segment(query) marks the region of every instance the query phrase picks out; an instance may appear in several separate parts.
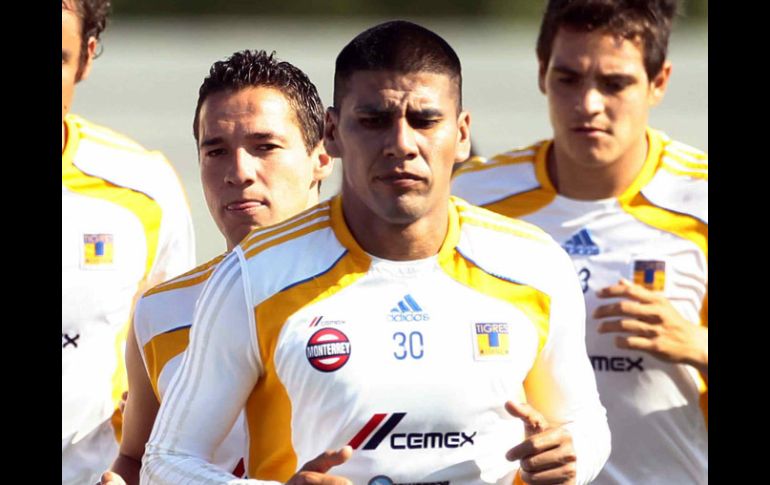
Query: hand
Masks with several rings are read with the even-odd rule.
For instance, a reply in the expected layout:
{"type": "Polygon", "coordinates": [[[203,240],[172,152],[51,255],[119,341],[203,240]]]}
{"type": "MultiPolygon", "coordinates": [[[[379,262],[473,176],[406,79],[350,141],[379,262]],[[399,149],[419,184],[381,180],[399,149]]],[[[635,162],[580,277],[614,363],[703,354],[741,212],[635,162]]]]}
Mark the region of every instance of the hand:
{"type": "Polygon", "coordinates": [[[352,448],[349,446],[345,446],[340,449],[335,451],[326,451],[307,463],[288,481],[286,485],[352,485],[351,481],[342,477],[326,474],[332,467],[340,465],[346,462],[352,455],[352,448]]]}
{"type": "Polygon", "coordinates": [[[616,347],[647,352],[664,361],[694,365],[707,378],[708,370],[708,329],[685,320],[662,294],[654,292],[622,278],[618,284],[601,289],[596,295],[600,298],[627,298],[623,301],[599,306],[592,315],[597,318],[620,317],[616,319],[603,321],[598,327],[598,333],[626,333],[630,335],[615,336],[616,347]]]}
{"type": "Polygon", "coordinates": [[[121,476],[115,473],[110,471],[105,471],[102,475],[100,480],[97,485],[126,485],[126,483],[121,476]]]}
{"type": "Polygon", "coordinates": [[[525,440],[507,452],[505,457],[510,461],[520,460],[520,477],[526,483],[532,485],[561,484],[574,484],[576,479],[576,457],[570,433],[562,427],[551,426],[541,414],[529,405],[524,403],[516,404],[511,401],[506,401],[505,407],[509,414],[522,420],[525,427],[525,440]]]}

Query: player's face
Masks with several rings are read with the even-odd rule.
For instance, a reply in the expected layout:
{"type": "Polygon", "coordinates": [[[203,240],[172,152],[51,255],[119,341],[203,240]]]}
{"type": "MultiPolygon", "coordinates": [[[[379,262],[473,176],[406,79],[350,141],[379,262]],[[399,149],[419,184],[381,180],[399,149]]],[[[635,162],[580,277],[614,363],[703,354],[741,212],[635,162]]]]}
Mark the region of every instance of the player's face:
{"type": "Polygon", "coordinates": [[[666,65],[656,79],[650,80],[646,74],[642,50],[636,43],[601,32],[580,32],[562,28],[555,37],[550,61],[546,67],[541,64],[539,81],[540,87],[547,97],[551,122],[554,130],[555,145],[558,156],[566,158],[565,162],[594,167],[612,164],[631,153],[639,153],[640,144],[646,144],[645,132],[650,107],[662,99],[670,72],[670,63],[666,65]]]}
{"type": "Polygon", "coordinates": [[[387,71],[362,71],[354,73],[348,81],[340,105],[327,113],[325,143],[330,154],[344,160],[343,189],[346,217],[360,220],[380,220],[390,224],[410,224],[423,217],[445,210],[450,192],[449,184],[453,164],[467,158],[469,151],[469,114],[457,112],[457,89],[448,75],[423,72],[405,74],[387,71]]]}
{"type": "Polygon", "coordinates": [[[199,157],[204,194],[210,211],[217,225],[228,241],[228,249],[234,247],[254,228],[277,223],[317,203],[317,183],[331,172],[331,160],[320,145],[308,155],[295,114],[283,94],[275,89],[263,87],[251,87],[234,92],[215,93],[207,98],[201,107],[199,119],[199,157]]]}
{"type": "Polygon", "coordinates": [[[70,109],[74,93],[75,84],[86,77],[90,69],[91,62],[96,45],[96,40],[92,37],[88,42],[89,55],[86,64],[78,77],[81,43],[81,26],[79,18],[73,9],[68,9],[62,8],[62,122],[70,109]]]}

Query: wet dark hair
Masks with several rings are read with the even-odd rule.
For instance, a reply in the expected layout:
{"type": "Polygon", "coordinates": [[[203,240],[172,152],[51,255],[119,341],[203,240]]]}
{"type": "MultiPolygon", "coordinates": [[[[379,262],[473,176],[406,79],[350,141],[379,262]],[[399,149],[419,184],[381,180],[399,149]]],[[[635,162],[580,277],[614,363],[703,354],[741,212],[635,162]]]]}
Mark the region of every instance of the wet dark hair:
{"type": "Polygon", "coordinates": [[[589,32],[598,31],[619,36],[640,44],[647,76],[651,80],[659,74],[667,55],[668,44],[672,23],[677,11],[677,0],[549,0],[541,24],[536,50],[538,59],[543,66],[547,66],[551,56],[554,39],[560,28],[589,32]]]}
{"type": "Polygon", "coordinates": [[[457,88],[457,107],[459,112],[462,107],[462,80],[460,59],[450,45],[439,35],[417,24],[402,20],[394,20],[377,25],[359,34],[342,49],[336,60],[334,80],[334,104],[338,109],[347,87],[347,83],[355,72],[364,71],[393,71],[406,73],[429,72],[448,75],[457,88]]]}
{"type": "Polygon", "coordinates": [[[234,92],[251,87],[269,87],[278,90],[285,96],[297,119],[307,151],[310,154],[323,137],[324,117],[324,108],[316,88],[305,73],[291,64],[275,57],[275,52],[268,54],[263,50],[244,50],[235,53],[228,58],[214,63],[199,89],[199,94],[193,122],[193,133],[197,144],[199,140],[199,119],[201,106],[210,95],[221,92],[234,92]]]}

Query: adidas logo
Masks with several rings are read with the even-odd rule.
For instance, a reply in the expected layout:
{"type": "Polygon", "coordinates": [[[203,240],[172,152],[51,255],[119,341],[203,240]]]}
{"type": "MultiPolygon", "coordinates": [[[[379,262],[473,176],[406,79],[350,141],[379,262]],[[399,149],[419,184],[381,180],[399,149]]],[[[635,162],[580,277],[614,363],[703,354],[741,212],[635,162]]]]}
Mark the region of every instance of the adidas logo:
{"type": "Polygon", "coordinates": [[[587,229],[582,229],[563,244],[563,248],[569,255],[581,255],[583,256],[596,255],[600,253],[600,248],[593,242],[587,229]]]}
{"type": "Polygon", "coordinates": [[[393,322],[416,321],[427,321],[429,318],[429,314],[424,312],[420,306],[411,295],[407,294],[399,301],[396,306],[391,309],[389,315],[389,320],[393,322]]]}

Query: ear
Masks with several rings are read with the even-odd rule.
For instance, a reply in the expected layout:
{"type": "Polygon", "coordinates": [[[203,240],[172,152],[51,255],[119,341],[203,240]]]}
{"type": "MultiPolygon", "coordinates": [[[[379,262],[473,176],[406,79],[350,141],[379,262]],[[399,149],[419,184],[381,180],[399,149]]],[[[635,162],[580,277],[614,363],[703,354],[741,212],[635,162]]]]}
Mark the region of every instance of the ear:
{"type": "Polygon", "coordinates": [[[328,177],[332,172],[334,164],[334,158],[327,153],[323,143],[319,143],[311,154],[311,157],[313,165],[313,182],[319,182],[328,177]]]}
{"type": "Polygon", "coordinates": [[[326,112],[324,130],[324,138],[323,142],[326,152],[330,157],[341,158],[342,155],[338,138],[339,113],[335,107],[329,107],[326,112]]]}
{"type": "Polygon", "coordinates": [[[470,113],[466,111],[462,111],[459,116],[458,121],[457,149],[456,150],[455,163],[459,163],[469,159],[471,147],[470,130],[470,124],[471,120],[470,113]]]}
{"type": "Polygon", "coordinates": [[[668,84],[672,70],[672,65],[670,61],[666,60],[663,65],[660,71],[650,83],[650,105],[653,106],[658,104],[664,97],[668,84]]]}
{"type": "Polygon", "coordinates": [[[539,61],[538,76],[538,86],[541,93],[546,94],[545,82],[545,78],[547,70],[547,65],[541,61],[539,61]]]}
{"type": "Polygon", "coordinates": [[[79,72],[79,76],[77,80],[79,82],[87,78],[91,68],[93,60],[95,56],[97,44],[96,38],[92,36],[89,39],[87,43],[87,58],[83,67],[79,72]]]}

